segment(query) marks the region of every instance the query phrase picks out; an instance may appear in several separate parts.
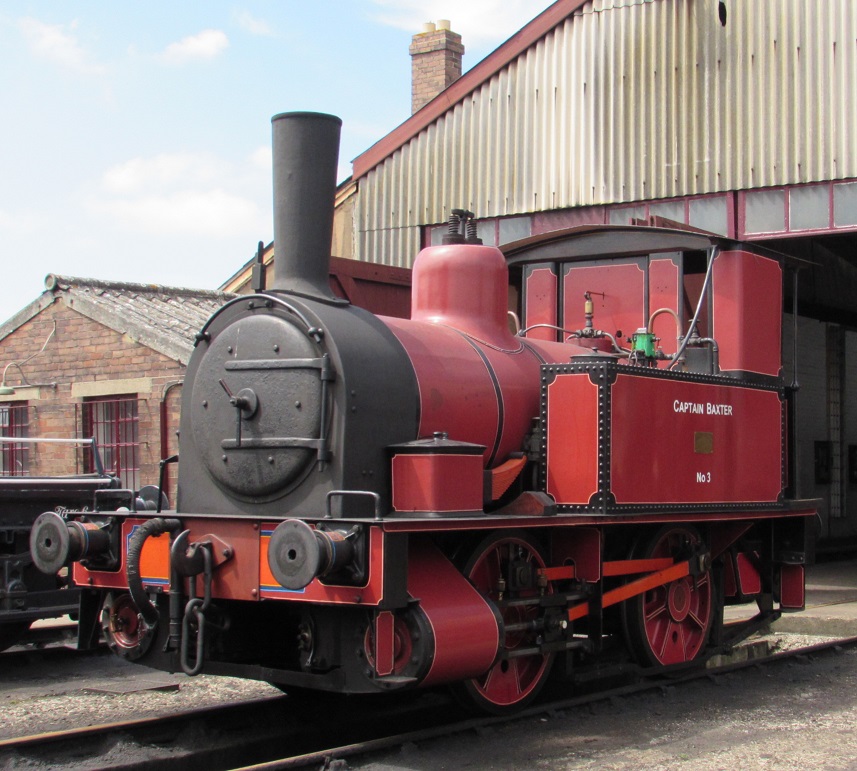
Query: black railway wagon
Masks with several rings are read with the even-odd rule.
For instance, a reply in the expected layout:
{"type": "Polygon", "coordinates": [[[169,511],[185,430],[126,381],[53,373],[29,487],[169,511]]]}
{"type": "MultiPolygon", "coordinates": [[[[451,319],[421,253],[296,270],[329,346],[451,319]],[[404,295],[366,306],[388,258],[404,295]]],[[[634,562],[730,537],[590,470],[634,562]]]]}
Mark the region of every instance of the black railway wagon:
{"type": "Polygon", "coordinates": [[[65,476],[0,476],[0,650],[6,649],[19,641],[35,620],[78,614],[80,589],[72,587],[68,571],[47,575],[36,568],[29,553],[30,532],[37,517],[48,510],[61,515],[68,510],[85,511],[94,509],[96,492],[116,490],[120,482],[104,471],[94,439],[39,439],[15,437],[0,438],[0,442],[18,449],[25,447],[31,450],[38,444],[65,444],[79,447],[94,454],[94,473],[65,476]]]}

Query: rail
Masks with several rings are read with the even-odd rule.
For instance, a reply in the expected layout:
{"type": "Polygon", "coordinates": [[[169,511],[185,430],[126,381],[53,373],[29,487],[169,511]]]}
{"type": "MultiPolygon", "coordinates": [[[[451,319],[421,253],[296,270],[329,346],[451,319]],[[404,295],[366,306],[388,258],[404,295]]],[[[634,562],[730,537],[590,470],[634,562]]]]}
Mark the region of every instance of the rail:
{"type": "Polygon", "coordinates": [[[439,695],[406,701],[390,696],[354,703],[354,699],[329,700],[322,694],[266,698],[197,709],[182,713],[0,740],[0,765],[13,761],[23,766],[28,762],[86,758],[86,767],[100,767],[99,757],[122,743],[124,758],[110,757],[110,769],[158,768],[164,770],[203,771],[329,767],[333,759],[345,759],[474,731],[487,732],[513,723],[627,697],[750,668],[791,659],[804,660],[813,653],[857,646],[857,637],[849,637],[757,656],[753,655],[716,666],[698,666],[690,671],[664,671],[639,683],[634,672],[628,672],[634,682],[606,689],[592,681],[593,690],[571,697],[554,695],[510,716],[468,718],[439,695]],[[331,734],[330,725],[341,727],[331,734]]]}

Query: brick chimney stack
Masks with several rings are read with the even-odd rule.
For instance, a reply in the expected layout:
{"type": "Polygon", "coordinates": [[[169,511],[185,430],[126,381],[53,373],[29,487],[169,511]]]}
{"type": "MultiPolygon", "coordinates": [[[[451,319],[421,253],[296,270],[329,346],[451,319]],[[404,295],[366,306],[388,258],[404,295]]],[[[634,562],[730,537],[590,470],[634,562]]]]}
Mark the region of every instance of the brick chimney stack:
{"type": "Polygon", "coordinates": [[[462,57],[465,51],[460,35],[450,30],[449,20],[439,20],[435,23],[425,23],[422,32],[414,36],[409,50],[412,58],[412,113],[416,112],[459,78],[462,72],[462,57]]]}

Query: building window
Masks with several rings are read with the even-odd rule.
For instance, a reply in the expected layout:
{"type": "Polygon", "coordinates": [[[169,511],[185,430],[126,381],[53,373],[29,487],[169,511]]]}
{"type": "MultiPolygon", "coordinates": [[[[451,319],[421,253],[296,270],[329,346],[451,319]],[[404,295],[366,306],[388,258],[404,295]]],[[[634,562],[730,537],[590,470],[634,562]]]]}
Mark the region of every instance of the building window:
{"type": "Polygon", "coordinates": [[[607,223],[627,225],[637,221],[644,222],[653,217],[659,217],[715,234],[730,236],[730,198],[726,195],[717,194],[690,198],[647,202],[630,205],[620,205],[609,207],[607,215],[607,223]]]}
{"type": "MultiPolygon", "coordinates": [[[[106,471],[118,477],[125,488],[136,490],[138,486],[139,456],[139,420],[138,399],[133,395],[123,395],[109,398],[88,399],[82,405],[82,416],[83,436],[95,438],[106,471]]],[[[84,472],[91,473],[95,471],[94,461],[87,452],[84,462],[84,472]]]]}
{"type": "MultiPolygon", "coordinates": [[[[532,234],[532,218],[528,216],[484,219],[477,220],[477,234],[485,246],[501,246],[528,237],[532,234]]],[[[443,237],[448,233],[448,225],[427,226],[424,236],[424,245],[429,246],[441,245],[443,237]]]]}
{"type": "Polygon", "coordinates": [[[608,224],[615,225],[628,225],[637,220],[644,220],[648,215],[646,205],[637,205],[635,206],[629,206],[613,207],[608,210],[608,224]]]}
{"type": "Polygon", "coordinates": [[[530,217],[510,217],[497,220],[497,229],[498,231],[497,244],[501,246],[510,243],[529,237],[531,235],[532,225],[530,217]]]}
{"type": "Polygon", "coordinates": [[[781,232],[785,230],[786,215],[785,210],[785,190],[765,190],[746,193],[744,197],[745,212],[744,231],[748,234],[781,232]]]}
{"type": "Polygon", "coordinates": [[[677,201],[666,201],[650,203],[648,206],[648,215],[660,217],[678,222],[686,222],[685,202],[682,199],[677,201]]]}
{"type": "Polygon", "coordinates": [[[768,237],[791,233],[828,232],[843,229],[854,230],[857,225],[857,182],[853,181],[819,183],[748,191],[739,194],[739,237],[768,237]]]}
{"type": "MultiPolygon", "coordinates": [[[[29,406],[25,403],[0,404],[0,435],[3,439],[16,438],[25,438],[29,436],[29,406]]],[[[0,445],[0,476],[28,476],[30,472],[29,444],[4,441],[0,445]]]]}
{"type": "Polygon", "coordinates": [[[792,187],[789,191],[789,230],[819,230],[830,229],[830,190],[827,185],[817,186],[792,187]]]}
{"type": "Polygon", "coordinates": [[[709,232],[721,235],[728,235],[729,230],[728,226],[729,222],[727,200],[725,196],[706,197],[688,199],[688,214],[687,223],[691,226],[709,232]]]}
{"type": "Polygon", "coordinates": [[[857,182],[833,183],[834,227],[852,227],[857,226],[857,182]]]}

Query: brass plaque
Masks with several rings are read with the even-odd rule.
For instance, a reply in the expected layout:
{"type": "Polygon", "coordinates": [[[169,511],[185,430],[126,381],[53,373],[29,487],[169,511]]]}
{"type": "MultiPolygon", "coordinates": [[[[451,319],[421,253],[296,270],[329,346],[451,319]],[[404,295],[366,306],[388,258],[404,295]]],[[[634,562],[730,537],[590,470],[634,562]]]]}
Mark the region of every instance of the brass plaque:
{"type": "Polygon", "coordinates": [[[698,454],[712,454],[714,450],[713,443],[713,433],[709,432],[694,432],[694,452],[698,454]]]}

